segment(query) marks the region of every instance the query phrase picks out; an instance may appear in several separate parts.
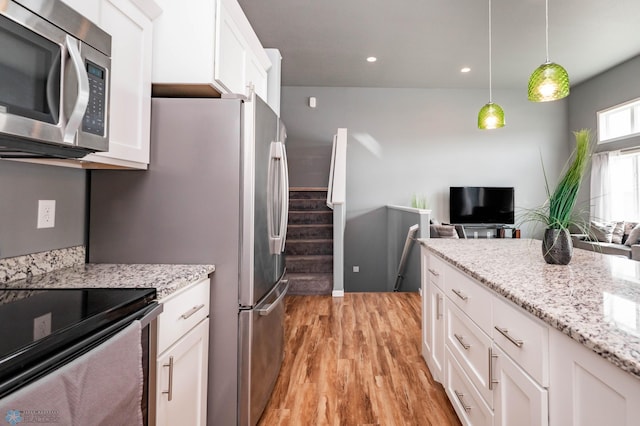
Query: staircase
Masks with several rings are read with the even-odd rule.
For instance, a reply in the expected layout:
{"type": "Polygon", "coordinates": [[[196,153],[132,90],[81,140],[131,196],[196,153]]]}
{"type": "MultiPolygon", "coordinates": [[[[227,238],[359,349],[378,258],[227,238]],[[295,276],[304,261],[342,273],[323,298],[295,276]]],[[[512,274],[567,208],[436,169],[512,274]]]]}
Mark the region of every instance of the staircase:
{"type": "Polygon", "coordinates": [[[285,247],[287,274],[290,283],[289,294],[300,295],[326,295],[332,293],[333,285],[333,211],[326,206],[327,188],[290,188],[289,193],[290,198],[289,209],[287,238],[285,247]]]}

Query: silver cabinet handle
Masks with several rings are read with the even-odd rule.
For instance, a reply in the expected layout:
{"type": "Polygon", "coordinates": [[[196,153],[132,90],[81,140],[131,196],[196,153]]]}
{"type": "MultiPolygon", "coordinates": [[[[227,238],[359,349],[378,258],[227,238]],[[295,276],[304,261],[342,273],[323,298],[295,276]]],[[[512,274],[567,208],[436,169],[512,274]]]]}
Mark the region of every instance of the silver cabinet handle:
{"type": "Polygon", "coordinates": [[[436,319],[439,319],[443,317],[440,307],[442,296],[439,294],[437,294],[436,297],[436,319]]]}
{"type": "Polygon", "coordinates": [[[468,300],[468,296],[464,295],[460,290],[452,289],[452,292],[458,296],[460,298],[465,301],[468,300]]]}
{"type": "Polygon", "coordinates": [[[440,275],[439,272],[431,268],[427,268],[429,269],[427,270],[435,276],[439,276],[440,275]]]}
{"type": "Polygon", "coordinates": [[[169,368],[168,389],[167,391],[162,391],[163,394],[167,394],[168,396],[168,401],[172,401],[172,394],[173,380],[174,358],[175,357],[171,356],[169,358],[169,363],[167,364],[163,364],[163,367],[167,367],[169,368]]]}
{"type": "Polygon", "coordinates": [[[463,408],[466,412],[470,412],[472,408],[472,407],[465,402],[463,398],[464,398],[464,394],[455,390],[453,391],[461,404],[463,408]]]}
{"type": "Polygon", "coordinates": [[[495,326],[494,328],[499,332],[512,343],[519,348],[523,347],[524,341],[515,338],[509,334],[508,329],[495,326]]]}
{"type": "Polygon", "coordinates": [[[182,319],[187,319],[203,308],[204,308],[205,305],[203,304],[199,304],[201,305],[195,306],[191,309],[183,314],[181,316],[182,319]]]}
{"type": "Polygon", "coordinates": [[[459,342],[465,350],[466,350],[470,349],[471,345],[470,345],[465,342],[464,343],[463,337],[459,335],[454,333],[454,336],[459,342]]]}
{"type": "Polygon", "coordinates": [[[497,359],[498,355],[493,353],[492,347],[489,347],[488,350],[489,354],[488,361],[488,373],[489,379],[488,384],[489,390],[493,390],[494,389],[494,385],[499,383],[499,381],[494,379],[493,376],[493,359],[497,359]]]}

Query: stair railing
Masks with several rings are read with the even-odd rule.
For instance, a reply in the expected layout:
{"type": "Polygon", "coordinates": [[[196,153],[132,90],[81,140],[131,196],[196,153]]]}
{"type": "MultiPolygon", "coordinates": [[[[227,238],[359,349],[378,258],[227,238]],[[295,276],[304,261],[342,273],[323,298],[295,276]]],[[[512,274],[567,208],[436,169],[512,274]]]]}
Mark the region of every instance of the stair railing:
{"type": "Polygon", "coordinates": [[[333,138],[332,155],[331,160],[327,198],[327,206],[333,210],[333,246],[333,290],[332,295],[335,297],[340,297],[344,295],[344,235],[346,223],[346,166],[347,144],[347,128],[339,128],[333,138]]]}

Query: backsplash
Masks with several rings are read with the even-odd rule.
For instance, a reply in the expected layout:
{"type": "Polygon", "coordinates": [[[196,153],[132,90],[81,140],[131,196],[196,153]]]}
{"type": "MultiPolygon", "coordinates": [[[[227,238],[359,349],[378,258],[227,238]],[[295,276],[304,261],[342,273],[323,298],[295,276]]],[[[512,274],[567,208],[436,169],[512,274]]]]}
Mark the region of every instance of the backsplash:
{"type": "Polygon", "coordinates": [[[4,283],[15,280],[27,278],[28,276],[44,274],[51,271],[68,267],[85,262],[85,246],[76,246],[68,248],[59,249],[9,258],[4,259],[0,259],[0,283],[4,283]]]}

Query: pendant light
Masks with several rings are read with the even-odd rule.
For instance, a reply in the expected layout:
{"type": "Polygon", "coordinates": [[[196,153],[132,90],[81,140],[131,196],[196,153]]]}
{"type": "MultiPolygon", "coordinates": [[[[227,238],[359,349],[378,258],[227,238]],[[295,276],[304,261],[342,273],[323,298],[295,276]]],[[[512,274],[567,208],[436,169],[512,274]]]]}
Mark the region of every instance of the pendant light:
{"type": "Polygon", "coordinates": [[[489,0],[489,102],[482,107],[478,115],[478,129],[493,129],[505,126],[504,111],[499,105],[492,102],[492,41],[491,34],[492,30],[491,25],[491,0],[489,0]]]}
{"type": "Polygon", "coordinates": [[[548,35],[549,31],[548,16],[548,0],[545,0],[545,14],[546,24],[545,28],[546,46],[546,61],[531,74],[528,85],[528,100],[535,102],[542,102],[558,100],[568,96],[570,91],[568,72],[561,66],[549,60],[549,48],[548,35]]]}

